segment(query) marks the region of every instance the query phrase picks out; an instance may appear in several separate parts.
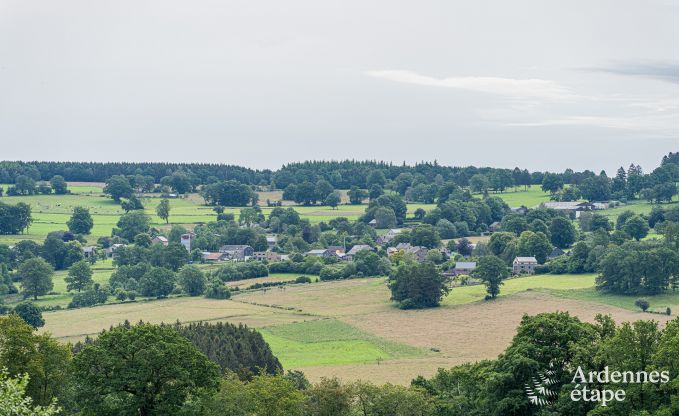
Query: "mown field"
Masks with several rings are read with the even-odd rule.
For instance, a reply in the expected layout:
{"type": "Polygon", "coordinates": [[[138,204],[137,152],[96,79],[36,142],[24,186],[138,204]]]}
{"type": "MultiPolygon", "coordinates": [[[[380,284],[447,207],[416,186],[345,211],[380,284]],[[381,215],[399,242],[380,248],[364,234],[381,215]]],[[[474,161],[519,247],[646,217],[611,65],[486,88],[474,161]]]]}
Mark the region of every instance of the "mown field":
{"type": "Polygon", "coordinates": [[[550,202],[549,193],[542,192],[540,185],[532,185],[525,189],[522,187],[516,188],[512,188],[500,193],[490,193],[491,196],[496,196],[502,199],[511,207],[516,207],[525,206],[529,208],[534,208],[544,202],[550,202]]]}
{"type": "MultiPolygon", "coordinates": [[[[653,319],[663,322],[674,317],[642,313],[634,308],[634,298],[597,294],[594,289],[594,275],[540,275],[506,280],[499,299],[484,302],[485,292],[483,286],[454,287],[440,308],[404,311],[394,308],[384,278],[362,279],[307,284],[236,293],[230,301],[185,297],[106,305],[89,308],[44,313],[47,324],[43,330],[51,332],[60,339],[74,341],[126,320],[157,322],[225,321],[246,324],[260,330],[286,369],[300,369],[313,379],[334,375],[347,379],[368,379],[378,382],[406,383],[418,374],[431,375],[440,367],[448,367],[460,363],[494,357],[506,347],[523,315],[560,310],[567,311],[589,322],[599,313],[612,315],[618,322],[642,319],[653,319]]],[[[649,298],[653,309],[669,306],[679,311],[679,295],[668,294],[649,298]]],[[[270,279],[286,279],[278,274],[270,279]]]]}

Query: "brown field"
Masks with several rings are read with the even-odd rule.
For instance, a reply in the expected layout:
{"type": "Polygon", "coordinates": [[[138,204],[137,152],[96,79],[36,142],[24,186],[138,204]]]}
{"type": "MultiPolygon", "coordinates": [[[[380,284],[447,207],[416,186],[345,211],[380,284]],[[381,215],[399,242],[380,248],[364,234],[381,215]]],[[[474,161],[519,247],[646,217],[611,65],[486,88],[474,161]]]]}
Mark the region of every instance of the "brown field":
{"type": "Polygon", "coordinates": [[[302,321],[311,317],[297,311],[279,309],[228,300],[217,300],[198,297],[182,297],[162,300],[116,304],[111,304],[88,308],[50,312],[43,314],[47,324],[41,330],[51,333],[59,339],[71,341],[81,339],[88,335],[94,335],[101,331],[126,320],[134,323],[141,320],[153,323],[172,323],[178,320],[185,323],[197,321],[227,321],[235,323],[243,323],[253,327],[258,327],[302,321]]]}
{"type": "Polygon", "coordinates": [[[336,282],[325,282],[237,294],[232,300],[212,300],[201,298],[178,298],[149,302],[141,302],[45,313],[46,325],[44,329],[64,340],[80,339],[124,320],[158,322],[186,322],[202,320],[240,322],[258,328],[326,318],[334,318],[382,339],[419,348],[425,351],[440,350],[419,356],[392,359],[379,362],[310,366],[298,368],[306,373],[310,379],[317,380],[322,376],[337,376],[346,380],[367,379],[376,382],[407,383],[417,375],[431,376],[439,367],[447,368],[464,362],[495,358],[510,342],[523,315],[557,311],[568,311],[586,321],[592,321],[597,313],[610,314],[617,322],[650,319],[666,322],[670,317],[644,314],[611,306],[576,300],[558,298],[536,291],[527,291],[505,296],[491,302],[475,302],[462,305],[447,305],[433,309],[413,311],[397,310],[389,300],[389,293],[383,279],[356,279],[336,282]]]}

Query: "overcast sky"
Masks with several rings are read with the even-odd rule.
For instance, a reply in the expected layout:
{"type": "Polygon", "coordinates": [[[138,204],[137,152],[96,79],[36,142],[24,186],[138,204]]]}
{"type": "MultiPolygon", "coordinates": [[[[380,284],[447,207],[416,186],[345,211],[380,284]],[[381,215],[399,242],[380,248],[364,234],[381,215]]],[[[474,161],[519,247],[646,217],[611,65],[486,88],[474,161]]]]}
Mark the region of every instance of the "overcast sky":
{"type": "Polygon", "coordinates": [[[0,159],[223,162],[273,170],[290,161],[355,158],[413,162],[436,159],[444,165],[470,165],[560,171],[568,167],[610,171],[635,161],[648,171],[657,166],[662,155],[679,149],[679,0],[494,1],[294,0],[255,1],[0,0],[0,159]]]}

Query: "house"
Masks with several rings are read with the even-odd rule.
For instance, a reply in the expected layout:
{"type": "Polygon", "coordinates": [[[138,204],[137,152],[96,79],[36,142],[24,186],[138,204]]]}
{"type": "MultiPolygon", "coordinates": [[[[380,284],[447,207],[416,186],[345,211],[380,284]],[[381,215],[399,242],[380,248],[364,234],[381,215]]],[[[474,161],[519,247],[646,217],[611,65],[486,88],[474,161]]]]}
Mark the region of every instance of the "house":
{"type": "Polygon", "coordinates": [[[391,247],[387,248],[387,252],[388,256],[390,256],[399,252],[408,250],[411,246],[411,244],[409,243],[400,243],[395,246],[396,247],[391,247]]]}
{"type": "Polygon", "coordinates": [[[488,230],[491,232],[496,232],[501,230],[501,227],[500,222],[496,221],[489,225],[488,230]]]}
{"type": "Polygon", "coordinates": [[[225,253],[215,252],[203,252],[202,255],[203,261],[207,262],[211,262],[224,261],[228,259],[226,254],[225,253]]]}
{"type": "Polygon", "coordinates": [[[421,246],[413,246],[406,250],[407,253],[410,253],[414,255],[416,260],[419,262],[423,262],[426,260],[427,256],[429,250],[425,247],[421,246]]]}
{"type": "Polygon", "coordinates": [[[314,249],[305,253],[305,256],[320,257],[330,257],[334,254],[327,249],[314,249]]]}
{"type": "Polygon", "coordinates": [[[182,234],[180,239],[180,243],[186,248],[188,252],[192,252],[191,251],[192,244],[195,239],[195,234],[191,232],[190,233],[182,234]]]}
{"type": "Polygon", "coordinates": [[[262,251],[254,252],[251,258],[262,261],[264,260],[269,261],[280,261],[282,256],[278,253],[268,250],[266,251],[262,251]]]}
{"type": "Polygon", "coordinates": [[[581,212],[590,211],[596,209],[594,204],[587,202],[580,202],[575,201],[571,202],[544,202],[540,204],[540,208],[545,208],[557,210],[569,213],[569,214],[573,213],[575,214],[575,218],[579,218],[581,212]]]}
{"type": "Polygon", "coordinates": [[[456,262],[455,266],[443,272],[443,276],[452,277],[460,275],[470,275],[472,271],[476,268],[477,262],[456,262]]]}
{"type": "Polygon", "coordinates": [[[254,250],[251,246],[247,245],[225,245],[220,248],[218,252],[226,254],[229,260],[243,261],[252,256],[254,252],[254,250]]]}
{"type": "Polygon", "coordinates": [[[349,250],[343,258],[349,261],[352,261],[354,256],[358,253],[365,250],[374,251],[374,250],[375,249],[368,245],[362,245],[358,244],[360,245],[355,245],[349,250]]]}
{"type": "Polygon", "coordinates": [[[547,257],[547,259],[551,259],[559,257],[564,255],[565,254],[563,250],[557,247],[554,247],[552,251],[547,257]]]}
{"type": "Polygon", "coordinates": [[[122,247],[126,247],[126,245],[124,244],[113,244],[105,250],[106,256],[110,258],[113,258],[115,255],[115,251],[120,248],[122,247]]]}
{"type": "Polygon", "coordinates": [[[522,205],[523,206],[510,208],[511,212],[523,215],[525,215],[529,210],[527,207],[522,205]]]}
{"type": "Polygon", "coordinates": [[[513,274],[534,274],[535,268],[538,264],[538,263],[535,257],[516,257],[513,262],[513,274]]]}
{"type": "Polygon", "coordinates": [[[277,236],[275,235],[266,235],[266,239],[269,249],[272,249],[277,243],[277,236]]]}
{"type": "Polygon", "coordinates": [[[391,256],[395,254],[400,252],[409,253],[413,255],[418,262],[422,262],[426,260],[428,249],[422,246],[413,246],[409,243],[399,243],[397,246],[388,248],[387,251],[388,256],[391,256]]]}
{"type": "Polygon", "coordinates": [[[453,270],[453,271],[455,275],[470,275],[472,271],[476,268],[477,263],[475,262],[456,262],[455,266],[453,270]]]}
{"type": "Polygon", "coordinates": [[[168,239],[160,234],[152,239],[152,244],[162,244],[163,246],[167,246],[168,244],[168,239]]]}
{"type": "Polygon", "coordinates": [[[378,236],[376,240],[377,244],[383,245],[389,243],[389,242],[403,231],[403,229],[390,229],[386,234],[379,236],[378,236]]]}
{"type": "Polygon", "coordinates": [[[331,253],[332,256],[336,256],[340,259],[344,259],[346,256],[345,248],[342,246],[328,246],[327,250],[331,253]]]}
{"type": "Polygon", "coordinates": [[[377,225],[377,220],[375,219],[371,219],[373,220],[369,221],[368,225],[370,225],[372,227],[376,227],[377,225]]]}
{"type": "Polygon", "coordinates": [[[96,258],[97,252],[97,247],[95,246],[85,246],[87,247],[83,247],[83,254],[85,258],[96,258]]]}

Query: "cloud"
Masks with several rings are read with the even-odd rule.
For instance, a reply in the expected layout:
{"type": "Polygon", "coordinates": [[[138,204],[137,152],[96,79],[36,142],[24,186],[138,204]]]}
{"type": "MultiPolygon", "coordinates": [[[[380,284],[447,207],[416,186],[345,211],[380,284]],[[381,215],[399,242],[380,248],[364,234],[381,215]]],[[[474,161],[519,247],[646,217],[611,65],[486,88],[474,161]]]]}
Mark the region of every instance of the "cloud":
{"type": "Polygon", "coordinates": [[[677,128],[679,117],[672,115],[655,116],[651,115],[629,116],[599,116],[575,115],[534,121],[518,122],[511,122],[503,124],[509,127],[533,127],[556,126],[580,126],[632,131],[652,134],[657,137],[662,136],[670,138],[676,138],[679,133],[679,128],[677,128]]]}
{"type": "Polygon", "coordinates": [[[557,100],[570,99],[577,97],[569,89],[551,80],[537,79],[519,79],[495,77],[457,77],[437,78],[419,74],[415,72],[404,70],[378,70],[366,72],[366,75],[395,82],[442,88],[446,88],[494,94],[512,98],[524,99],[528,98],[557,100]]]}
{"type": "Polygon", "coordinates": [[[654,79],[674,83],[679,83],[679,63],[673,62],[656,62],[634,63],[629,62],[627,63],[622,63],[600,67],[587,68],[587,70],[598,72],[602,72],[619,75],[642,77],[654,79]]]}

